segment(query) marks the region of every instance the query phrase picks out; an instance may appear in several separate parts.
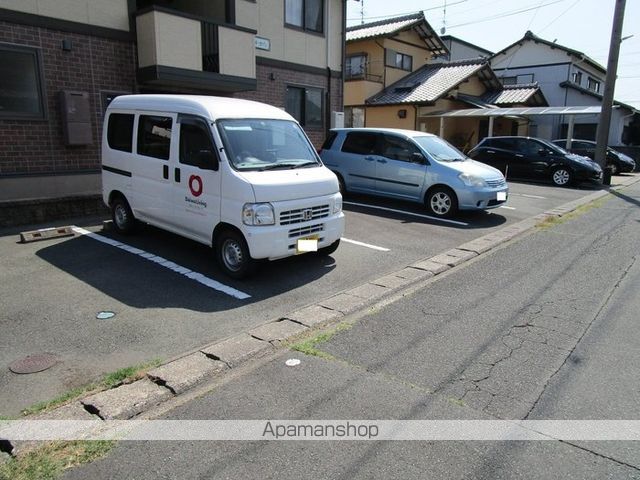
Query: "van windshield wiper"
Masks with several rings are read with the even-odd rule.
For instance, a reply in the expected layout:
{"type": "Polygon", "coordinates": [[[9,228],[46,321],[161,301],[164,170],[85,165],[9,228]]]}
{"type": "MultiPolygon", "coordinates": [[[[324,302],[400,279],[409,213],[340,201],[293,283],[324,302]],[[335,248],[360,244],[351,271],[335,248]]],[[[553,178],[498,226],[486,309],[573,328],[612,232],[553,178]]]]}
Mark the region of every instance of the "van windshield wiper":
{"type": "Polygon", "coordinates": [[[266,170],[287,169],[293,169],[315,165],[320,165],[316,162],[306,162],[302,163],[279,163],[268,165],[258,168],[258,170],[262,171],[266,170]]]}

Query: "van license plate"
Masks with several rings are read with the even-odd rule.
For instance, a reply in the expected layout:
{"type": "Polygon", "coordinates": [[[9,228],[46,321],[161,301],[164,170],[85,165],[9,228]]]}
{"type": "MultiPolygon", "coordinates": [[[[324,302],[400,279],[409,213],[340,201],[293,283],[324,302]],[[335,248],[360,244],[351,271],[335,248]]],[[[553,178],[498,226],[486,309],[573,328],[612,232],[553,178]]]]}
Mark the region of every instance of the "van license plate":
{"type": "Polygon", "coordinates": [[[507,196],[506,192],[497,192],[497,201],[505,201],[507,200],[507,196]]]}
{"type": "Polygon", "coordinates": [[[312,237],[302,238],[297,240],[296,249],[297,254],[310,252],[314,252],[318,250],[318,239],[317,235],[312,237]]]}

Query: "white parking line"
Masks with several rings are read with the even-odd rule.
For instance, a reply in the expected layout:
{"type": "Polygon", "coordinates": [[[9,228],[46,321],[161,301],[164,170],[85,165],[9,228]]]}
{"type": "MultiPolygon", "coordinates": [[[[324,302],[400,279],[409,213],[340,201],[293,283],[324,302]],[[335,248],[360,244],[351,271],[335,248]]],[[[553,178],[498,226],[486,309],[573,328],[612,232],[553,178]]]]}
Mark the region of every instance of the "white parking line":
{"type": "Polygon", "coordinates": [[[501,208],[511,210],[516,210],[516,208],[508,206],[499,206],[499,208],[501,208]]]}
{"type": "Polygon", "coordinates": [[[342,237],[341,240],[345,242],[364,247],[379,251],[387,252],[390,251],[388,248],[381,247],[361,242],[349,239],[342,237]]]}
{"type": "Polygon", "coordinates": [[[343,200],[343,204],[348,205],[358,206],[381,210],[386,211],[393,212],[416,217],[429,219],[452,224],[464,226],[468,226],[468,223],[452,220],[439,218],[431,216],[419,214],[414,213],[401,210],[394,209],[372,205],[353,202],[344,202],[343,200]]]}
{"type": "Polygon", "coordinates": [[[520,196],[523,197],[537,199],[546,199],[546,197],[534,195],[524,194],[514,193],[510,193],[510,195],[520,196]]]}
{"type": "Polygon", "coordinates": [[[179,265],[166,259],[112,239],[89,231],[78,227],[73,227],[72,230],[77,233],[88,237],[103,243],[110,245],[141,257],[193,280],[205,286],[221,292],[241,300],[250,298],[250,295],[223,284],[217,281],[179,265]]]}

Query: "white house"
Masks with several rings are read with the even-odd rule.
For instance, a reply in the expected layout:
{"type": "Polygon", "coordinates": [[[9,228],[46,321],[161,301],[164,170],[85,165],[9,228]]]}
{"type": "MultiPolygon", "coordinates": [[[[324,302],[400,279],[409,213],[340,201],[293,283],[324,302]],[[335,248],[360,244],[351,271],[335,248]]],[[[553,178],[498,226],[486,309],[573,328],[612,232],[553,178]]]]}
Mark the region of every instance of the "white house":
{"type": "MultiPolygon", "coordinates": [[[[542,39],[528,30],[524,37],[493,55],[490,60],[492,68],[505,85],[537,82],[550,106],[601,106],[602,96],[606,74],[605,68],[582,52],[542,39]]],[[[634,116],[638,117],[640,113],[632,107],[616,101],[613,110],[608,144],[613,145],[631,144],[629,126],[634,116]]],[[[549,139],[565,138],[569,120],[561,115],[534,117],[530,134],[549,139]]],[[[598,115],[578,115],[575,121],[574,138],[595,139],[597,126],[599,120],[598,115]]]]}

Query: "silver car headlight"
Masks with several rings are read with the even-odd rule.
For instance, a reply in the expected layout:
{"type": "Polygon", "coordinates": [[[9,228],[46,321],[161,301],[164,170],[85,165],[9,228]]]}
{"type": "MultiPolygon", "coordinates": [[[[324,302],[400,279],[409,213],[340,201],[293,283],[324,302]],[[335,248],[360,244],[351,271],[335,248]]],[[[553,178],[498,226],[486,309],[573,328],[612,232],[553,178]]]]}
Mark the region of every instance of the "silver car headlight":
{"type": "Polygon", "coordinates": [[[457,176],[466,186],[473,187],[486,187],[487,185],[486,181],[482,178],[468,173],[462,173],[457,176]]]}
{"type": "Polygon", "coordinates": [[[245,225],[254,226],[271,225],[275,225],[275,216],[273,206],[269,203],[258,203],[254,204],[245,204],[243,207],[242,216],[242,220],[245,225]]]}

